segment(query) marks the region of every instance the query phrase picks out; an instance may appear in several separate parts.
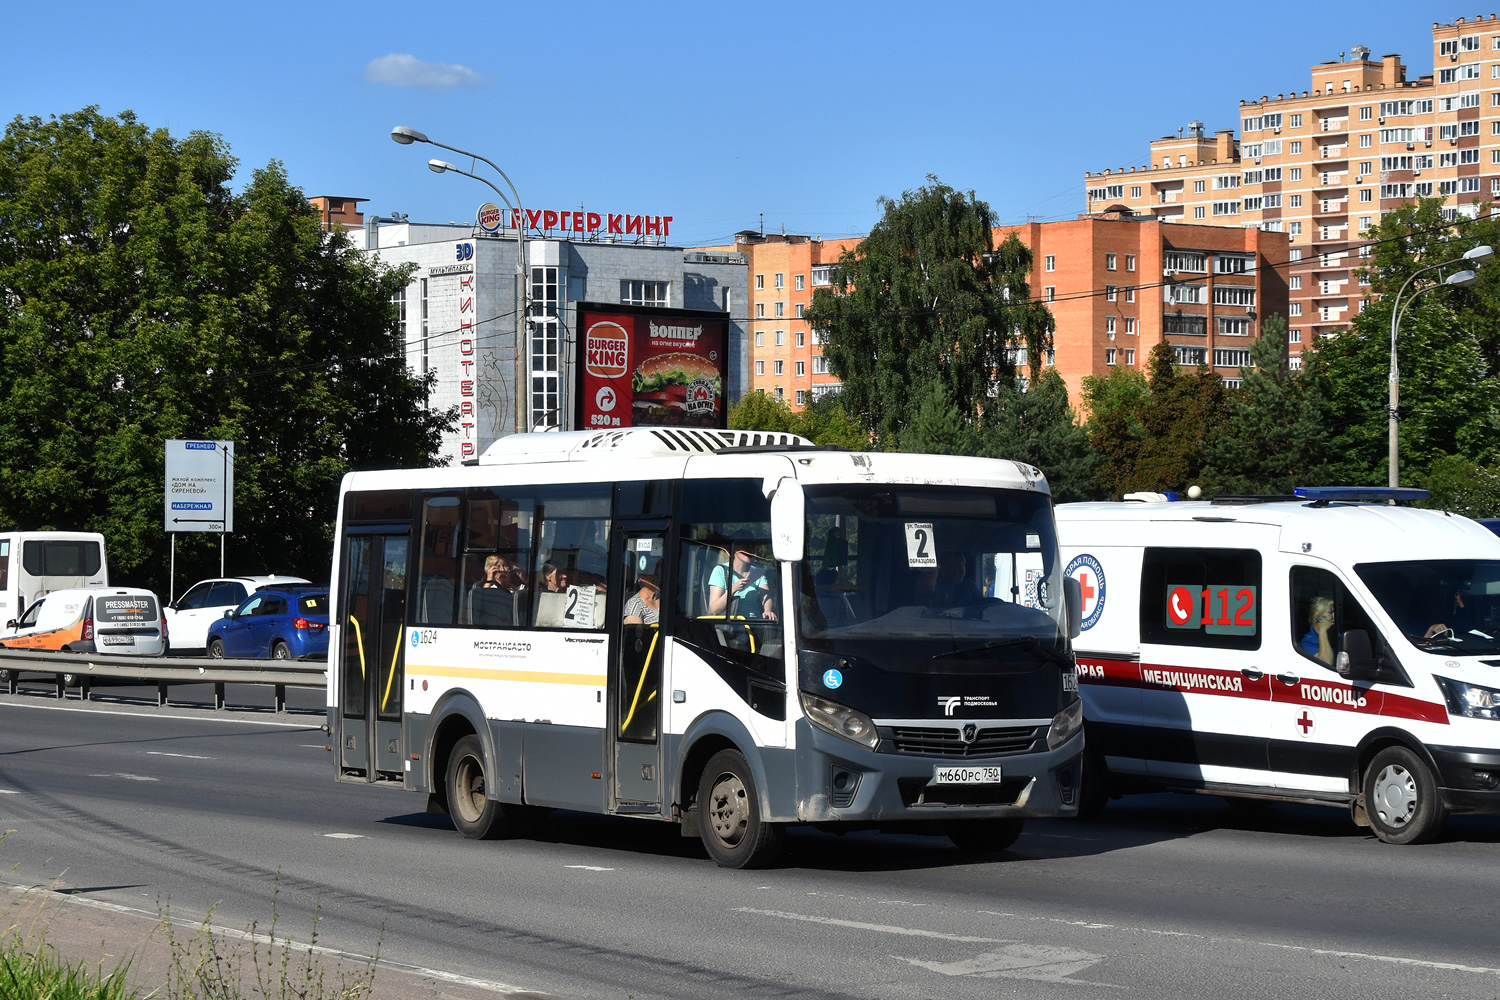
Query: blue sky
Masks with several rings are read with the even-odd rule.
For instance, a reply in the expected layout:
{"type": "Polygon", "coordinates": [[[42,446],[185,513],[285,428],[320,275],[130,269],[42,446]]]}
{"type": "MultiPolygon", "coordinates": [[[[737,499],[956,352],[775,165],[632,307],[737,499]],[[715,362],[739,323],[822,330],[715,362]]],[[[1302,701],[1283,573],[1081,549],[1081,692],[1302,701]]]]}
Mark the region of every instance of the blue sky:
{"type": "Polygon", "coordinates": [[[738,229],[759,227],[831,237],[865,233],[878,217],[877,198],[921,185],[929,172],[990,202],[1002,223],[1069,218],[1083,209],[1083,171],[1146,163],[1147,142],[1199,118],[1211,129],[1238,127],[1237,101],[1309,87],[1309,67],[1359,45],[1403,55],[1411,78],[1432,71],[1430,25],[1492,12],[1377,0],[1325,7],[1303,3],[1199,4],[818,3],[482,3],[147,3],[20,4],[7,15],[7,52],[0,64],[0,114],[47,117],[95,104],[111,114],[130,108],[151,126],[222,134],[242,164],[236,185],[274,158],[307,193],[365,197],[375,213],[406,212],[413,221],[469,220],[490,191],[471,179],[430,173],[424,163],[444,151],[392,143],[388,131],[398,123],[485,155],[508,172],[528,208],[673,215],[672,243],[727,242],[738,229]]]}

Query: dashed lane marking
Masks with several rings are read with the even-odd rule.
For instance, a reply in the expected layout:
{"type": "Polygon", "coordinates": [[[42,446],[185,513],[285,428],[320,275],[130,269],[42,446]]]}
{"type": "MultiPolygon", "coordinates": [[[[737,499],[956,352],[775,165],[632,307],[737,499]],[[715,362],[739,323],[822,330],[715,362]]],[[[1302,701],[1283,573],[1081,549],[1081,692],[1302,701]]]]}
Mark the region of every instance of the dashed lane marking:
{"type": "Polygon", "coordinates": [[[1016,943],[1013,939],[1006,939],[952,934],[917,928],[902,927],[787,912],[740,907],[735,912],[740,912],[819,924],[898,935],[946,940],[964,943],[1003,944],[1016,943]]]}
{"type": "Polygon", "coordinates": [[[335,832],[322,835],[327,838],[336,839],[365,839],[365,835],[343,832],[335,832]]]}
{"type": "Polygon", "coordinates": [[[205,755],[199,755],[175,753],[160,751],[146,751],[147,755],[152,755],[191,759],[207,759],[211,760],[216,758],[205,755]]]}
{"type": "Polygon", "coordinates": [[[588,865],[567,865],[564,867],[571,869],[577,869],[598,872],[614,871],[614,868],[588,865]]]}

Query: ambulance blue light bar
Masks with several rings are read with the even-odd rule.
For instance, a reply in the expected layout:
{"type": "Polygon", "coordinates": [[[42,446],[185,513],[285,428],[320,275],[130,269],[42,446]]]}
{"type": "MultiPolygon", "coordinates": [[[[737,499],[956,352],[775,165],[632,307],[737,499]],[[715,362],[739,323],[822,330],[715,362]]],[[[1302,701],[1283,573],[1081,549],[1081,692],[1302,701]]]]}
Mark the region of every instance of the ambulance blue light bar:
{"type": "Polygon", "coordinates": [[[1294,495],[1308,500],[1325,502],[1390,501],[1416,501],[1430,499],[1430,491],[1425,489],[1394,487],[1296,487],[1293,491],[1294,495]]]}

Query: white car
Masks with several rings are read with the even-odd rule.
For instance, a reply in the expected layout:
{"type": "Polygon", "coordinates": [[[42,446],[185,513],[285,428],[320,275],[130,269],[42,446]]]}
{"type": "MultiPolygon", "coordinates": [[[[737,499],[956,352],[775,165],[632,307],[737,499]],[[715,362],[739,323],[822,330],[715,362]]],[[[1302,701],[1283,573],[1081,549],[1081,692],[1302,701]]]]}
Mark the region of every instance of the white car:
{"type": "Polygon", "coordinates": [[[16,649],[51,650],[104,654],[159,656],[165,651],[166,641],[159,604],[155,593],[139,588],[93,587],[55,590],[32,602],[20,619],[8,621],[0,635],[0,646],[16,649]]]}
{"type": "Polygon", "coordinates": [[[263,588],[312,582],[300,577],[273,575],[262,576],[238,576],[208,579],[196,583],[165,609],[169,632],[171,652],[183,654],[204,653],[209,626],[224,615],[225,610],[237,608],[251,594],[263,588]]]}

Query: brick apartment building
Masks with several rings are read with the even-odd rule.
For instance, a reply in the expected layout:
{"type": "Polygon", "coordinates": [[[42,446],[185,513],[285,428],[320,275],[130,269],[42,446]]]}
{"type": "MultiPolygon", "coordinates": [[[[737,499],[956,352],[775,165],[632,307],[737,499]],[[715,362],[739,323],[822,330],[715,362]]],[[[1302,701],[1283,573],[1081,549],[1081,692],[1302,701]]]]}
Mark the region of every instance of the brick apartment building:
{"type": "Polygon", "coordinates": [[[1494,16],[1432,25],[1434,73],[1409,81],[1399,54],[1370,59],[1370,50],[1357,45],[1348,55],[1311,67],[1311,89],[1239,101],[1239,139],[1230,128],[1208,135],[1200,122],[1190,123],[1186,132],[1151,141],[1149,164],[1085,174],[1087,212],[1125,209],[1157,220],[1283,232],[1290,248],[1287,275],[1291,348],[1294,364],[1303,345],[1344,328],[1369,298],[1357,279],[1364,233],[1385,214],[1416,197],[1442,196],[1447,218],[1474,217],[1481,202],[1500,198],[1500,21],[1494,16]]]}
{"type": "Polygon", "coordinates": [[[365,215],[358,209],[358,204],[370,200],[365,198],[330,196],[314,196],[307,199],[320,214],[323,231],[330,232],[337,230],[357,230],[365,225],[365,215]]]}
{"type": "Polygon", "coordinates": [[[841,383],[827,369],[820,344],[803,315],[812,302],[814,288],[831,285],[830,273],[843,251],[858,244],[858,240],[823,240],[802,235],[764,234],[753,229],[736,233],[734,245],[700,248],[707,252],[746,254],[748,261],[749,285],[746,324],[750,330],[748,391],[767,393],[785,401],[796,411],[825,393],[837,391],[841,383]]]}
{"type": "Polygon", "coordinates": [[[1054,365],[1067,383],[1072,401],[1077,405],[1084,375],[1106,375],[1113,366],[1143,369],[1152,348],[1162,340],[1171,345],[1181,365],[1209,364],[1231,384],[1239,383],[1239,369],[1250,364],[1249,349],[1269,315],[1288,313],[1287,237],[1281,233],[1203,225],[1171,224],[1147,217],[1115,216],[1001,227],[994,231],[997,246],[1012,232],[1033,251],[1030,291],[1046,303],[1055,320],[1054,349],[1043,365],[1054,365]]]}

